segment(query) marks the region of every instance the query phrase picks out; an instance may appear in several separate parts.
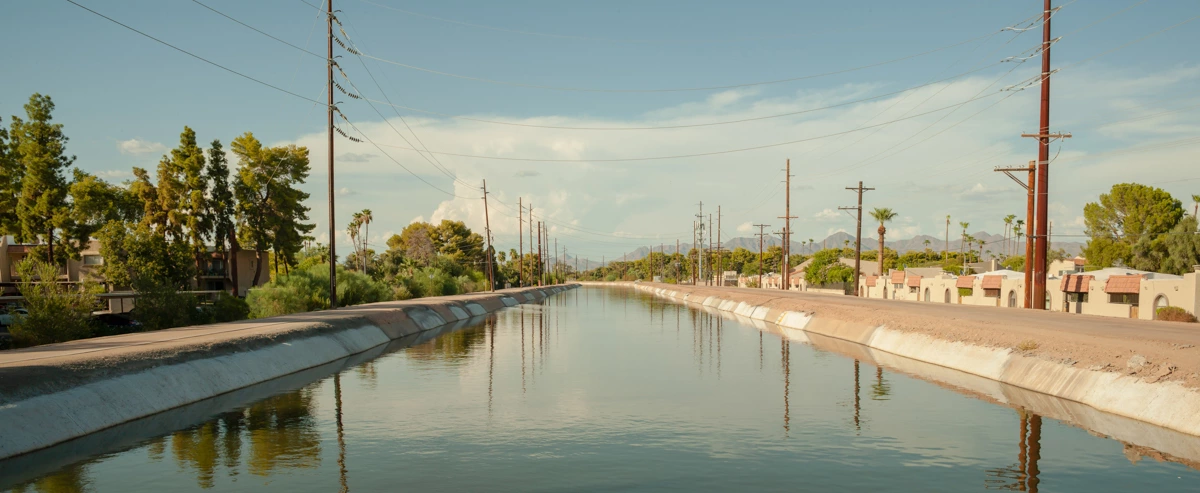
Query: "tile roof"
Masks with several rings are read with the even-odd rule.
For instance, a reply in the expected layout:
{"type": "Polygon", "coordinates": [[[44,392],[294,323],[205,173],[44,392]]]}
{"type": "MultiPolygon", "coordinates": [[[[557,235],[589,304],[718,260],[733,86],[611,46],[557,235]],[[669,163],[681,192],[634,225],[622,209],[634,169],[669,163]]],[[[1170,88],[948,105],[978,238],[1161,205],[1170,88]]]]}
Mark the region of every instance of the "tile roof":
{"type": "Polygon", "coordinates": [[[997,275],[984,275],[982,282],[982,289],[1001,289],[1001,283],[1005,276],[997,275]]]}
{"type": "Polygon", "coordinates": [[[905,277],[905,272],[901,270],[896,270],[898,271],[893,271],[890,275],[890,279],[892,284],[903,284],[905,277]]]}
{"type": "Polygon", "coordinates": [[[975,277],[971,276],[962,276],[957,279],[956,284],[956,288],[973,288],[975,277]]]}
{"type": "Polygon", "coordinates": [[[910,275],[907,280],[907,286],[912,287],[920,287],[920,283],[923,276],[910,275]]]}
{"type": "Polygon", "coordinates": [[[865,282],[866,286],[870,287],[878,285],[877,284],[878,276],[866,276],[865,278],[865,282]]]}
{"type": "Polygon", "coordinates": [[[1124,294],[1139,294],[1140,282],[1143,276],[1137,275],[1113,275],[1108,278],[1105,288],[1105,293],[1124,294]]]}
{"type": "Polygon", "coordinates": [[[1060,288],[1061,291],[1069,293],[1085,293],[1089,291],[1090,285],[1090,281],[1095,278],[1090,275],[1067,275],[1063,277],[1060,288]]]}

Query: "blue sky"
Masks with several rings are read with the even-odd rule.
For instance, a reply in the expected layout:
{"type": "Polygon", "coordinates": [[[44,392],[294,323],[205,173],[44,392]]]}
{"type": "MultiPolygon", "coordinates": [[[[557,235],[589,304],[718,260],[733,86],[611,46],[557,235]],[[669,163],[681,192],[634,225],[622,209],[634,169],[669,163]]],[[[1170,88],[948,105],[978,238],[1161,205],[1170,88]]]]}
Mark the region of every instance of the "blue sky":
{"type": "MultiPolygon", "coordinates": [[[[440,155],[436,159],[459,179],[457,183],[413,151],[337,139],[338,230],[362,207],[374,210],[373,244],[415,219],[460,219],[479,229],[484,219],[480,200],[450,197],[401,170],[397,161],[437,187],[467,198],[479,195],[467,186],[486,178],[497,202],[515,204],[518,196],[532,200],[570,251],[593,258],[616,255],[640,245],[688,241],[697,201],[724,206],[723,236],[749,236],[748,223],[782,224],[782,163],[791,157],[796,239],[817,238],[854,225],[837,207],[853,203],[845,188],[861,180],[878,189],[867,196],[866,207],[887,206],[901,213],[892,237],[942,233],[946,213],[996,234],[1004,214],[1023,214],[1024,193],[992,167],[1023,164],[1035,157],[1035,143],[1018,135],[1037,127],[1036,89],[998,91],[1037,75],[1039,63],[995,63],[1037,47],[1042,32],[996,32],[1038,14],[1039,1],[807,2],[414,2],[398,0],[334,0],[352,43],[371,57],[443,72],[528,85],[625,90],[721,86],[829,73],[947,48],[894,63],[798,81],[721,90],[673,92],[598,92],[539,89],[449,77],[357,57],[335,47],[352,82],[370,99],[385,100],[361,65],[365,63],[393,103],[447,115],[538,125],[581,127],[678,126],[762,117],[838,105],[830,109],[736,124],[656,130],[564,130],[501,125],[400,110],[421,141],[434,152],[512,158],[496,160],[440,155]],[[624,162],[603,159],[696,154],[797,141],[805,142],[702,157],[624,162]],[[915,90],[857,103],[853,102],[948,78],[915,90]],[[579,162],[530,162],[521,158],[584,160],[579,162]]],[[[152,167],[188,124],[202,139],[227,141],[248,130],[270,144],[298,143],[312,151],[312,219],[325,231],[324,108],[233,75],[126,30],[64,1],[13,3],[0,23],[5,71],[0,72],[0,113],[6,121],[34,91],[53,96],[79,167],[117,181],[128,179],[131,166],[152,167]]],[[[1200,68],[1194,46],[1200,45],[1200,21],[1184,24],[1108,54],[1113,49],[1200,15],[1200,3],[1178,0],[1076,0],[1054,17],[1054,67],[1052,125],[1076,136],[1063,145],[1051,178],[1051,209],[1056,234],[1082,234],[1081,206],[1115,182],[1134,181],[1162,186],[1182,199],[1200,191],[1196,138],[1200,136],[1200,68]]],[[[323,99],[324,63],[185,0],[107,2],[79,0],[81,4],[212,61],[312,99],[323,99]]],[[[298,0],[201,0],[221,12],[287,41],[323,54],[325,37],[315,9],[298,0]]],[[[342,110],[371,140],[382,145],[409,147],[398,133],[416,141],[389,107],[376,105],[390,123],[364,103],[339,95],[342,110]]],[[[494,202],[491,217],[500,248],[515,247],[516,213],[494,202]]]]}

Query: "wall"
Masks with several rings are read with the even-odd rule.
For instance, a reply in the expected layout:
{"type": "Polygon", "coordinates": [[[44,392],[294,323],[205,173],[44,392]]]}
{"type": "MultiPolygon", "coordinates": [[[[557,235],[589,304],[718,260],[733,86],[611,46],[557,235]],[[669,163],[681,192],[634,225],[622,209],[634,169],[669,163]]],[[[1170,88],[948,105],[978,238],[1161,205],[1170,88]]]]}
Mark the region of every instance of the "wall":
{"type": "Polygon", "coordinates": [[[0,434],[0,459],[33,451],[127,422],[360,353],[390,341],[525,302],[537,301],[575,285],[506,290],[497,292],[379,303],[262,319],[106,337],[100,350],[95,339],[0,352],[0,423],[4,423],[4,432],[0,434]]]}
{"type": "MultiPolygon", "coordinates": [[[[1194,436],[1200,436],[1200,392],[1175,381],[1153,382],[1120,372],[1078,368],[1071,364],[1029,356],[1006,347],[984,346],[935,338],[924,334],[891,329],[881,325],[843,320],[787,309],[787,301],[770,301],[768,306],[751,305],[741,299],[762,299],[753,292],[722,292],[720,296],[712,295],[714,291],[687,287],[662,287],[640,283],[636,289],[679,302],[697,304],[776,324],[786,329],[849,341],[876,350],[990,379],[1027,390],[1057,397],[1089,406],[1097,410],[1163,427],[1194,436]]],[[[801,334],[795,338],[808,338],[801,334]]]]}

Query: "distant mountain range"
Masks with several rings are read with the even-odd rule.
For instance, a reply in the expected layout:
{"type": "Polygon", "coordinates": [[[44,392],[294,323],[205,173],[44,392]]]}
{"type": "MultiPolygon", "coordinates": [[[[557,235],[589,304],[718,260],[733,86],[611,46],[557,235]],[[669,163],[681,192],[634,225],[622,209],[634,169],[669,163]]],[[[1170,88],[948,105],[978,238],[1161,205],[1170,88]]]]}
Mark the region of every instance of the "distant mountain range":
{"type": "MultiPolygon", "coordinates": [[[[913,238],[901,239],[886,238],[886,246],[901,253],[929,249],[940,252],[946,247],[945,237],[939,238],[927,235],[919,235],[913,238]]],[[[811,243],[794,241],[790,243],[794,254],[810,254],[825,248],[853,246],[855,237],[845,232],[837,232],[821,240],[815,240],[811,243]]],[[[1000,254],[1002,248],[1007,248],[1002,235],[995,235],[982,231],[971,234],[976,238],[985,241],[984,252],[990,250],[996,255],[1000,254]]],[[[723,247],[730,250],[741,248],[757,252],[759,247],[758,239],[753,237],[736,237],[723,242],[723,247]]],[[[651,248],[643,246],[626,253],[622,256],[604,259],[609,262],[616,260],[640,260],[649,254],[651,248]]],[[[1080,255],[1084,244],[1079,242],[1052,242],[1051,249],[1064,249],[1069,256],[1080,255]]],[[[877,238],[864,237],[861,248],[865,251],[878,249],[877,238]]],[[[590,269],[600,266],[601,262],[589,258],[588,261],[580,260],[579,265],[580,269],[590,269]]],[[[763,243],[763,248],[782,245],[782,241],[777,237],[766,237],[763,243]]],[[[960,247],[958,238],[952,237],[949,246],[949,250],[958,251],[960,247]]],[[[687,243],[681,243],[680,250],[686,253],[693,247],[687,243]]],[[[675,253],[675,245],[665,245],[666,254],[675,253]]],[[[1019,254],[1023,254],[1024,240],[1017,247],[1019,254]]],[[[573,264],[576,259],[572,256],[567,256],[566,261],[573,264]]],[[[979,247],[977,243],[974,248],[978,251],[979,247]]],[[[654,252],[661,251],[655,247],[654,252]]]]}

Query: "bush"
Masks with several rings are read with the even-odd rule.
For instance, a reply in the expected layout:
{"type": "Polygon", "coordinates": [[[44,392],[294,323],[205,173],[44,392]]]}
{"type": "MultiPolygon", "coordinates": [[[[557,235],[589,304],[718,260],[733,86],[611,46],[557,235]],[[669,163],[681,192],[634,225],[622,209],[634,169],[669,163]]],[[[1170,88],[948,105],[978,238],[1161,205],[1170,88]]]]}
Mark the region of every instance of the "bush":
{"type": "Polygon", "coordinates": [[[10,331],[15,346],[26,346],[62,342],[88,337],[92,335],[91,314],[97,303],[98,287],[89,283],[77,287],[55,282],[58,268],[29,257],[17,265],[21,280],[18,285],[29,315],[18,316],[14,314],[10,331]]]}
{"type": "MultiPolygon", "coordinates": [[[[249,292],[246,301],[248,305],[250,318],[262,318],[287,314],[325,309],[329,308],[329,279],[328,264],[315,264],[304,270],[295,270],[249,292]]],[[[393,289],[381,282],[373,280],[364,274],[346,270],[339,266],[337,273],[337,287],[339,306],[344,306],[392,300],[393,289]]]]}
{"type": "Polygon", "coordinates": [[[1196,323],[1198,318],[1181,307],[1167,306],[1168,307],[1158,308],[1155,314],[1157,320],[1177,322],[1181,322],[1196,323]]]}
{"type": "Polygon", "coordinates": [[[217,297],[211,306],[207,307],[212,322],[219,323],[229,322],[246,319],[249,315],[249,306],[246,301],[238,297],[222,292],[217,297]]]}
{"type": "Polygon", "coordinates": [[[194,295],[187,293],[180,293],[175,285],[147,280],[135,281],[134,287],[138,294],[131,314],[132,318],[141,323],[144,330],[158,330],[191,325],[209,323],[207,313],[200,310],[198,301],[194,295]]]}

